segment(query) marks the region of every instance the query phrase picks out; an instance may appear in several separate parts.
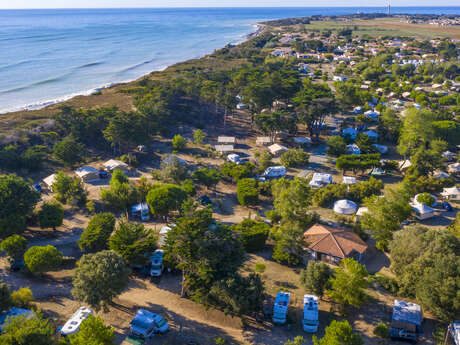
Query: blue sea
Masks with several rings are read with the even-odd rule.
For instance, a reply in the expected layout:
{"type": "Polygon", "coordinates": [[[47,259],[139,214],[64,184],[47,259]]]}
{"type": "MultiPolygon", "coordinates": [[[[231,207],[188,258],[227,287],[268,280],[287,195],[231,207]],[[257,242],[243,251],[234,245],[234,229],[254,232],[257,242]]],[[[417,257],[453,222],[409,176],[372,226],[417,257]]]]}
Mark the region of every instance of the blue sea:
{"type": "MultiPolygon", "coordinates": [[[[315,15],[350,14],[359,12],[385,12],[387,8],[290,8],[197,8],[153,9],[96,9],[34,10],[0,10],[0,113],[23,109],[36,109],[78,95],[90,94],[101,88],[125,81],[129,81],[155,70],[160,70],[181,61],[202,56],[228,44],[241,42],[252,32],[256,31],[255,23],[272,19],[315,15]]],[[[460,7],[445,7],[439,8],[417,7],[395,8],[391,13],[415,13],[460,14],[460,7]]]]}

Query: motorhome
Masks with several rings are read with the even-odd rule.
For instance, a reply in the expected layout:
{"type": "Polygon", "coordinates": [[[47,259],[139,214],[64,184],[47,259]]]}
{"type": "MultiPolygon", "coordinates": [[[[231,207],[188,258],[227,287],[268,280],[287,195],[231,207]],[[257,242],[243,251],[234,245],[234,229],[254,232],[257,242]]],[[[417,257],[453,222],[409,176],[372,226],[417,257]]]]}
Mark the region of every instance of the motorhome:
{"type": "Polygon", "coordinates": [[[304,301],[303,318],[302,322],[303,326],[303,330],[306,332],[313,333],[317,332],[318,328],[318,297],[313,295],[306,294],[304,297],[304,301]]]}
{"type": "Polygon", "coordinates": [[[273,311],[273,322],[276,324],[285,324],[287,320],[287,316],[288,308],[290,300],[290,293],[286,292],[281,292],[281,291],[277,293],[275,300],[273,311]]]}
{"type": "Polygon", "coordinates": [[[85,307],[80,307],[71,317],[64,325],[59,333],[63,336],[65,336],[77,333],[79,331],[81,323],[89,317],[89,315],[93,314],[93,310],[89,308],[85,307]]]}
{"type": "Polygon", "coordinates": [[[150,276],[153,277],[157,277],[161,276],[162,273],[164,268],[163,263],[163,257],[164,251],[160,249],[158,249],[153,253],[151,257],[151,261],[150,276]]]}
{"type": "Polygon", "coordinates": [[[286,174],[286,168],[283,166],[271,166],[273,167],[268,167],[264,172],[263,176],[266,178],[275,178],[284,177],[286,174]]]}

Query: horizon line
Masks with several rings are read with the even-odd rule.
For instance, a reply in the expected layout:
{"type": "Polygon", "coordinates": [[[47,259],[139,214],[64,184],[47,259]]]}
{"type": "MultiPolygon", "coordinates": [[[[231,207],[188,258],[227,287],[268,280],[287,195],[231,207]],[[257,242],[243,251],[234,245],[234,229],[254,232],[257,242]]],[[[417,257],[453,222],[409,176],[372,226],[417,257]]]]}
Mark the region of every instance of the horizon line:
{"type": "MultiPolygon", "coordinates": [[[[197,8],[208,9],[236,9],[243,8],[247,9],[254,8],[377,8],[385,8],[389,5],[373,6],[333,6],[335,5],[327,6],[298,6],[288,5],[286,6],[192,6],[194,7],[186,6],[159,6],[147,7],[143,6],[135,7],[137,6],[131,7],[53,7],[31,8],[0,8],[0,11],[9,10],[73,10],[71,9],[80,10],[91,10],[114,9],[193,9],[197,8]]],[[[460,8],[460,6],[452,6],[448,5],[436,6],[402,6],[392,5],[392,8],[430,8],[434,9],[451,8],[460,8]]]]}

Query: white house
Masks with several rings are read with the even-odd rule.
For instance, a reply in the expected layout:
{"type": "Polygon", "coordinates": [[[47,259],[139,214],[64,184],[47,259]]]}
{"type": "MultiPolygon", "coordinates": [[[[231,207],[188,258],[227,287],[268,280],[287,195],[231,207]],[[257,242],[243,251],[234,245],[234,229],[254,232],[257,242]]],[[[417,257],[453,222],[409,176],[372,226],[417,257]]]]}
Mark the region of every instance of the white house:
{"type": "Polygon", "coordinates": [[[440,194],[444,197],[449,200],[460,200],[460,188],[453,186],[455,187],[447,188],[443,188],[443,192],[440,194]]]}
{"type": "Polygon", "coordinates": [[[99,170],[93,167],[89,166],[83,166],[74,171],[78,177],[84,181],[85,182],[90,182],[95,181],[99,179],[99,170]]]}

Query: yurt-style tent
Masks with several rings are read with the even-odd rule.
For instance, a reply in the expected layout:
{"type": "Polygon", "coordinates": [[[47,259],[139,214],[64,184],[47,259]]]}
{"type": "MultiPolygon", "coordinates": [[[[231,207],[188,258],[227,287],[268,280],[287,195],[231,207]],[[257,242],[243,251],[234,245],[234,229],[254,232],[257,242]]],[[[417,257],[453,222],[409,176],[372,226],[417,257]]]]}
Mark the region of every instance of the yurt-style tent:
{"type": "Polygon", "coordinates": [[[334,212],[341,214],[350,215],[356,213],[358,207],[356,203],[352,201],[343,199],[344,200],[339,200],[334,203],[334,207],[333,208],[334,212]]]}

